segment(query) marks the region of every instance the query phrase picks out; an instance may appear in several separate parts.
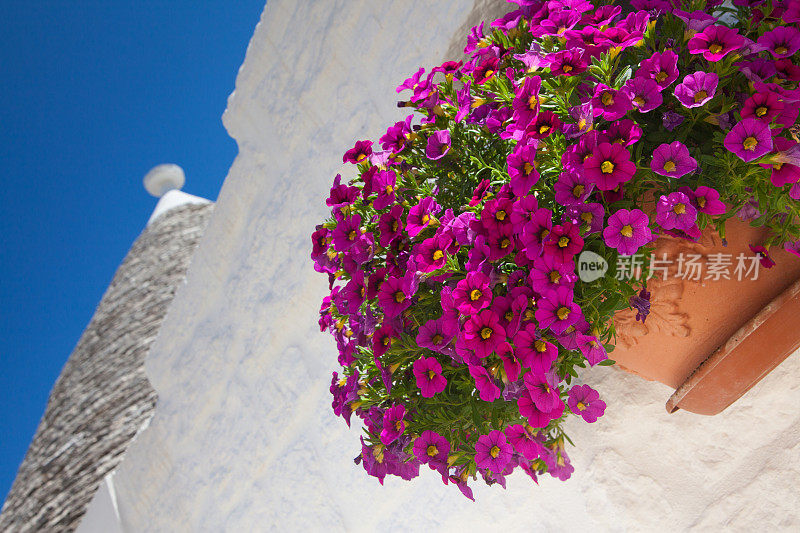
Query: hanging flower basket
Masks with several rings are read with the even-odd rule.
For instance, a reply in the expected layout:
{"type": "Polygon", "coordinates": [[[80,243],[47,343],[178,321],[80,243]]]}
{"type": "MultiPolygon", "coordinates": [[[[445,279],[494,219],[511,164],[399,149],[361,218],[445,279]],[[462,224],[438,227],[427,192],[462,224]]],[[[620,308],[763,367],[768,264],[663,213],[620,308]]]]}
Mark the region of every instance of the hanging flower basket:
{"type": "MultiPolygon", "coordinates": [[[[518,8],[485,29],[482,23],[469,34],[464,59],[417,71],[397,88],[412,115],[392,125],[377,142],[359,141],[342,158],[354,171],[346,182],[337,174],[327,202],[333,213],[312,235],[314,268],[328,275],[331,291],[322,304],[319,327],[335,336],[341,366],[330,382],[334,412],[349,424],[354,413],[365,425],[356,462],[382,482],[387,474],[413,479],[424,464],[471,499],[470,478],[505,486],[505,477],[518,468],[534,480],[545,473],[565,480],[572,473],[563,421],[572,415],[594,423],[607,407],[596,390],[579,380],[582,367],[613,364],[609,354],[629,368],[679,388],[670,407],[690,405],[699,392],[717,382],[755,329],[796,323],[796,293],[790,290],[800,271],[800,225],[800,146],[798,142],[800,1],[726,6],[701,0],[679,9],[668,1],[636,0],[630,13],[606,2],[514,0],[518,8]],[[690,266],[681,251],[712,247],[697,262],[716,273],[695,283],[711,289],[704,308],[686,312],[682,302],[700,298],[691,280],[671,281],[690,266]],[[700,347],[674,349],[678,363],[666,370],[658,334],[673,340],[698,339],[700,347]],[[719,250],[730,250],[729,281],[720,276],[719,250]],[[756,266],[771,286],[746,284],[756,266]],[[734,304],[720,293],[722,284],[742,297],[734,304]],[[636,357],[654,362],[651,369],[637,369],[636,357]]],[[[777,349],[784,354],[795,345],[785,338],[777,349]]]]}

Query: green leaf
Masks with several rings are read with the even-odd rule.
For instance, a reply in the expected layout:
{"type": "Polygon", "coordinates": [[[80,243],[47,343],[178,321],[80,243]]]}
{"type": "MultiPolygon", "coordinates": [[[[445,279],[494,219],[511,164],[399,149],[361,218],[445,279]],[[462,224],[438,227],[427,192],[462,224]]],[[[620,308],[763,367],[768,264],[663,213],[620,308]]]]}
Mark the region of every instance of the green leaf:
{"type": "Polygon", "coordinates": [[[614,81],[614,88],[619,88],[631,78],[633,71],[631,66],[627,66],[616,78],[614,81]]]}

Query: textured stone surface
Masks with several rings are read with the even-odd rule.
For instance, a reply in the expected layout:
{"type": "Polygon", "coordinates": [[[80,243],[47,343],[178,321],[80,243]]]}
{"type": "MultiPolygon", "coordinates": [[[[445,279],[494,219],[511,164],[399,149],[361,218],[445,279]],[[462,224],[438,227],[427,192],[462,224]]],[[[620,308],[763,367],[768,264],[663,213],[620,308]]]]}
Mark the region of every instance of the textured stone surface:
{"type": "Polygon", "coordinates": [[[506,2],[351,0],[270,0],[251,43],[223,120],[241,149],[221,191],[216,213],[189,271],[187,288],[179,293],[145,366],[159,395],[159,405],[150,425],[131,446],[115,475],[120,514],[128,531],[404,531],[575,530],[634,531],[797,526],[798,495],[793,487],[800,479],[799,359],[795,354],[728,411],[711,419],[685,413],[667,415],[663,406],[671,390],[610,368],[598,368],[586,373],[586,380],[601,391],[609,405],[606,417],[591,425],[572,420],[569,429],[577,448],[570,450],[577,472],[567,483],[544,478],[538,487],[521,475],[512,476],[507,490],[476,486],[476,504],[426,469],[411,483],[390,477],[383,488],[350,460],[359,453],[358,428],[349,429],[331,414],[328,388],[337,353],[330,337],[317,331],[317,309],[328,285],[324,276],[314,273],[309,259],[311,230],[328,213],[323,203],[343,152],[361,138],[377,139],[401,114],[394,106],[396,85],[420,65],[433,66],[445,59],[446,50],[463,48],[465,21],[486,9],[508,9],[506,2]]]}
{"type": "Polygon", "coordinates": [[[73,531],[78,524],[103,477],[117,465],[129,443],[150,417],[156,402],[156,394],[144,375],[144,359],[159,331],[160,326],[176,290],[183,280],[192,254],[213,211],[213,205],[191,205],[172,209],[150,224],[135,242],[114,277],[94,315],[62,371],[50,395],[45,413],[6,500],[0,518],[0,531],[73,531]]]}

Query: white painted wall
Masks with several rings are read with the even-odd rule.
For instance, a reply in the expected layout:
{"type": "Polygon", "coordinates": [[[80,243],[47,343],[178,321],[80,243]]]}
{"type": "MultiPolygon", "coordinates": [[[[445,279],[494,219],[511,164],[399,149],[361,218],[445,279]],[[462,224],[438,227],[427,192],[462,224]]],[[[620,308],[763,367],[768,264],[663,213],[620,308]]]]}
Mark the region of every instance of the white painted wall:
{"type": "Polygon", "coordinates": [[[795,354],[734,406],[713,419],[685,413],[667,415],[663,406],[671,390],[606,367],[586,373],[609,405],[606,416],[593,426],[573,421],[570,433],[578,447],[570,451],[576,471],[570,482],[544,479],[537,488],[520,474],[511,477],[508,490],[475,486],[477,503],[471,503],[427,469],[411,483],[388,477],[384,488],[350,460],[359,453],[358,429],[349,429],[330,412],[329,381],[337,359],[332,338],[317,331],[317,309],[328,285],[325,277],[314,272],[308,257],[312,227],[327,215],[324,201],[342,154],[359,138],[377,139],[389,124],[403,116],[395,107],[395,86],[420,65],[437,65],[473,7],[472,0],[270,0],[254,35],[223,119],[241,149],[223,186],[213,219],[147,361],[147,373],[160,396],[154,419],[129,450],[114,478],[119,509],[125,531],[309,531],[506,530],[564,531],[580,527],[616,531],[748,528],[769,526],[800,527],[800,408],[800,359],[795,354]]]}

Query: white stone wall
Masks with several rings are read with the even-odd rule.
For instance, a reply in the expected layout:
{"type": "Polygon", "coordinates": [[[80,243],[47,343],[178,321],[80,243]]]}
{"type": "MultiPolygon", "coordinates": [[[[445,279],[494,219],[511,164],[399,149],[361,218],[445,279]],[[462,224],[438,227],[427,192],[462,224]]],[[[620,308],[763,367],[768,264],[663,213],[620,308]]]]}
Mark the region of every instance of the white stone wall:
{"type": "Polygon", "coordinates": [[[331,415],[328,385],[337,357],[332,338],[317,331],[317,310],[328,285],[325,277],[314,272],[309,258],[311,230],[328,214],[324,202],[343,153],[359,138],[377,139],[389,124],[405,116],[395,106],[395,86],[419,66],[437,65],[475,7],[492,4],[483,0],[270,0],[249,47],[223,120],[240,150],[221,191],[214,216],[148,360],[147,371],[160,399],[150,427],[138,437],[114,476],[119,510],[125,531],[428,531],[462,530],[561,531],[588,527],[594,530],[631,531],[798,526],[800,467],[800,359],[794,355],[733,407],[713,419],[685,413],[667,415],[663,406],[671,390],[609,368],[594,368],[586,377],[608,402],[607,415],[594,425],[572,422],[570,434],[578,447],[569,451],[577,472],[567,483],[545,478],[538,487],[520,474],[513,476],[506,491],[474,485],[477,503],[472,503],[426,468],[412,483],[388,477],[383,488],[350,460],[359,453],[358,432],[331,415]]]}

